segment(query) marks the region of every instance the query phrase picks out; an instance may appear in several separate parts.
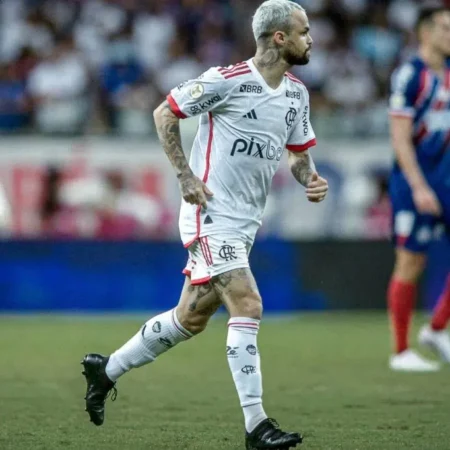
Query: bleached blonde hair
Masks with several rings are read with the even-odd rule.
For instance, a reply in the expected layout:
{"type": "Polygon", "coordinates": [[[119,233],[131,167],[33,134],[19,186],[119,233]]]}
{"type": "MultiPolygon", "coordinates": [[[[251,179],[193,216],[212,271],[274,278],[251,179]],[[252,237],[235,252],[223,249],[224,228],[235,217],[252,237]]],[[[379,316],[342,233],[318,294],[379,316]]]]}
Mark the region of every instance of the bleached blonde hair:
{"type": "Polygon", "coordinates": [[[252,25],[253,33],[256,41],[264,35],[279,30],[289,31],[291,26],[292,13],[297,10],[305,11],[303,7],[293,1],[287,0],[267,0],[259,6],[254,15],[252,25]]]}

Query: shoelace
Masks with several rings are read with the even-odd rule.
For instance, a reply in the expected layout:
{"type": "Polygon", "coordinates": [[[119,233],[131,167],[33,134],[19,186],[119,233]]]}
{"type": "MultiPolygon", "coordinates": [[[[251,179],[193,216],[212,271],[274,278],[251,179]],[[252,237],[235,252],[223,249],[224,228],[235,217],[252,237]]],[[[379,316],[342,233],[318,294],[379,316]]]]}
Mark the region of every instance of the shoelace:
{"type": "Polygon", "coordinates": [[[279,429],[280,427],[278,423],[275,419],[271,418],[267,418],[268,422],[272,424],[276,429],[279,429]]]}
{"type": "Polygon", "coordinates": [[[111,401],[115,402],[114,401],[116,400],[118,392],[116,386],[115,388],[115,384],[108,392],[108,393],[105,398],[105,400],[111,397],[111,401]],[[112,391],[112,395],[111,393],[112,391]]]}

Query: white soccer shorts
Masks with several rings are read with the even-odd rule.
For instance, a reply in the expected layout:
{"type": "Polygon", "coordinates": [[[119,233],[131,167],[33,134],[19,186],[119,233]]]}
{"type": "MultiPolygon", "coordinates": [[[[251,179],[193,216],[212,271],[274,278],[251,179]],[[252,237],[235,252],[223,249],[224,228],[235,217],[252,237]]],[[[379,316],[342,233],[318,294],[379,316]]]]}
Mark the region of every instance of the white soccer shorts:
{"type": "Polygon", "coordinates": [[[249,267],[249,254],[253,243],[241,238],[219,235],[212,235],[199,238],[190,245],[188,249],[189,255],[188,261],[183,273],[191,278],[191,285],[197,285],[204,284],[210,281],[213,277],[235,269],[249,267]]]}

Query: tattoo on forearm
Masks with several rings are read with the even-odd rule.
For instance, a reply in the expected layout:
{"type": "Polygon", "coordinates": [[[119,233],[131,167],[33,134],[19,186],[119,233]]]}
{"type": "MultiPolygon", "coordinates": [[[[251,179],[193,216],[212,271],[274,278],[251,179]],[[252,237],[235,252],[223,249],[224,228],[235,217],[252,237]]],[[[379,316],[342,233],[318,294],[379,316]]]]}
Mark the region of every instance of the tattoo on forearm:
{"type": "Polygon", "coordinates": [[[295,179],[301,184],[306,187],[312,174],[314,170],[311,166],[311,162],[308,153],[306,153],[301,157],[297,158],[291,166],[291,171],[295,179]]]}
{"type": "Polygon", "coordinates": [[[157,131],[159,139],[171,163],[175,169],[178,176],[190,172],[190,170],[188,162],[182,148],[179,123],[179,119],[173,114],[167,101],[165,101],[161,108],[160,116],[161,120],[156,123],[157,131]]]}

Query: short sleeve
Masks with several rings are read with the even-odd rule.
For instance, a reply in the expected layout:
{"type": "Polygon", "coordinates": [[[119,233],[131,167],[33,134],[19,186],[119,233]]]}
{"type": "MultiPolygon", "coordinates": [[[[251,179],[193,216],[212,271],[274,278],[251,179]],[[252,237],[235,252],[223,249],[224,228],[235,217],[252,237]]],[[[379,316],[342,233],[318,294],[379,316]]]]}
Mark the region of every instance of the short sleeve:
{"type": "Polygon", "coordinates": [[[394,72],[391,78],[391,92],[389,102],[389,112],[391,116],[414,117],[415,111],[415,104],[417,93],[419,89],[419,80],[415,69],[412,64],[405,64],[394,72]]]}
{"type": "Polygon", "coordinates": [[[301,114],[300,120],[297,121],[295,126],[292,131],[287,143],[286,147],[289,151],[296,152],[303,152],[316,145],[316,139],[314,131],[310,122],[310,113],[309,96],[307,95],[306,105],[303,106],[301,114]]]}
{"type": "Polygon", "coordinates": [[[223,106],[227,93],[226,81],[216,68],[211,68],[196,79],[187,81],[174,88],[167,97],[168,102],[172,111],[178,118],[183,119],[191,117],[217,109],[223,106]]]}

